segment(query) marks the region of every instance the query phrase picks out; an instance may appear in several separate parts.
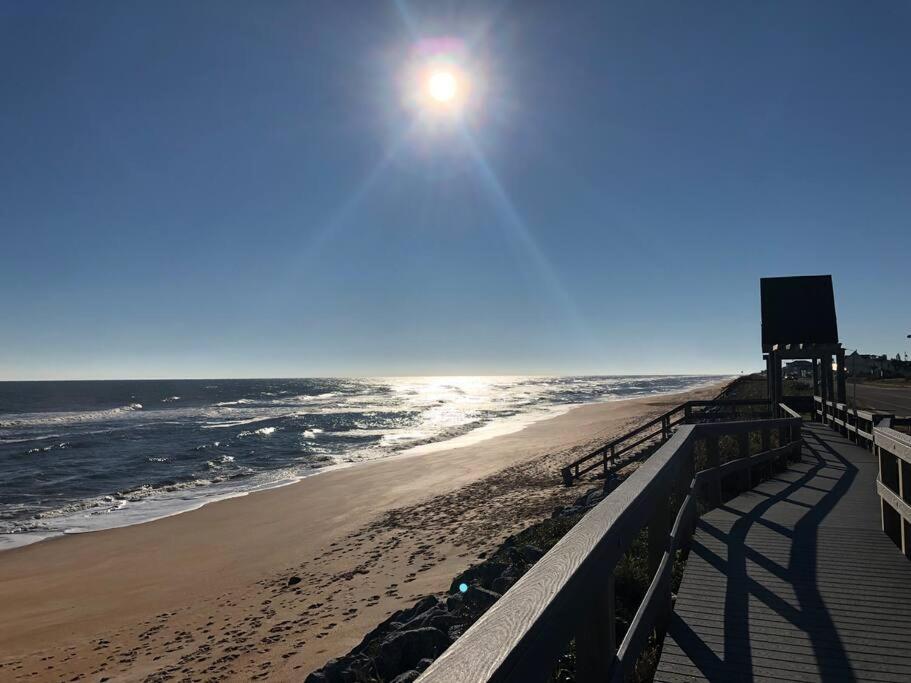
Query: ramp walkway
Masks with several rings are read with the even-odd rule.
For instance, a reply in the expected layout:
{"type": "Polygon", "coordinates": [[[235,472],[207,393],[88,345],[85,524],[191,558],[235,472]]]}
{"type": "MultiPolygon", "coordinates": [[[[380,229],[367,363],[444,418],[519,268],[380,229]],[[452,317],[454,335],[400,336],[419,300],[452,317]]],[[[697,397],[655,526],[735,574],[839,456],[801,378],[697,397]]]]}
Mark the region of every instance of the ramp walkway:
{"type": "Polygon", "coordinates": [[[911,681],[911,564],[882,530],[876,483],[878,468],[875,456],[822,424],[804,423],[801,462],[699,518],[684,575],[668,626],[655,681],[673,683],[684,681],[911,681]]]}

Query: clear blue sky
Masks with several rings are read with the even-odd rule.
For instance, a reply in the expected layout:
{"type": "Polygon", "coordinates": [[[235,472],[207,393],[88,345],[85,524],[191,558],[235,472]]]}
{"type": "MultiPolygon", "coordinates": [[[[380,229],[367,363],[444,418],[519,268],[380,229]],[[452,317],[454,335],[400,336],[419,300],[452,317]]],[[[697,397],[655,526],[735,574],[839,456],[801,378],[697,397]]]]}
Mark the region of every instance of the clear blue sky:
{"type": "Polygon", "coordinates": [[[0,21],[0,378],[282,376],[383,374],[736,372],[760,367],[758,279],[762,276],[833,273],[843,342],[870,352],[907,352],[911,323],[911,4],[904,2],[528,2],[496,3],[272,2],[3,2],[0,21]],[[402,76],[417,40],[441,37],[460,41],[478,87],[464,120],[423,127],[403,100],[402,76]]]}

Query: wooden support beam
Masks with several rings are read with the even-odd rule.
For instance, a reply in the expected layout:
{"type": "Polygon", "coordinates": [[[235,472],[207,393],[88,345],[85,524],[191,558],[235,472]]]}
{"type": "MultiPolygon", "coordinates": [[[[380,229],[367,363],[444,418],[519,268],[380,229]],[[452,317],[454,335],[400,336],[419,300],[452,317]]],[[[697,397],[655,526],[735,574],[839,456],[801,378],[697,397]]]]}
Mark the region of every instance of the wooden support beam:
{"type": "MultiPolygon", "coordinates": [[[[658,505],[648,527],[648,574],[650,578],[654,578],[658,571],[665,554],[669,546],[670,520],[670,513],[669,500],[658,505]]],[[[659,610],[669,614],[672,606],[671,599],[670,583],[668,581],[662,588],[662,595],[655,598],[667,606],[659,610]]],[[[666,622],[662,619],[658,626],[659,631],[662,636],[666,622]]]]}
{"type": "Polygon", "coordinates": [[[773,356],[773,369],[775,378],[774,382],[775,390],[775,394],[773,402],[773,406],[777,407],[782,400],[783,393],[782,380],[782,358],[780,354],[776,353],[773,356]]]}
{"type": "Polygon", "coordinates": [[[592,683],[604,681],[616,655],[617,648],[615,628],[615,579],[612,571],[600,585],[600,589],[589,596],[583,601],[583,611],[578,622],[580,627],[576,632],[576,680],[582,683],[592,683]]]}
{"type": "Polygon", "coordinates": [[[842,403],[846,403],[847,394],[846,391],[846,378],[845,357],[845,353],[844,349],[840,349],[835,355],[837,367],[836,376],[837,402],[842,403]]]}
{"type": "Polygon", "coordinates": [[[820,356],[820,395],[823,400],[822,409],[822,421],[825,425],[829,423],[828,414],[828,408],[826,401],[830,401],[829,388],[831,373],[830,368],[831,356],[824,354],[820,356]]]}
{"type": "MultiPolygon", "coordinates": [[[[820,395],[819,363],[818,358],[814,357],[812,360],[813,382],[813,391],[814,395],[820,395]]],[[[815,416],[814,419],[815,422],[815,416]]]]}
{"type": "Polygon", "coordinates": [[[775,416],[774,405],[774,400],[775,392],[773,382],[773,371],[772,354],[771,352],[765,356],[766,361],[767,383],[767,394],[770,404],[772,407],[772,415],[775,416]]]}

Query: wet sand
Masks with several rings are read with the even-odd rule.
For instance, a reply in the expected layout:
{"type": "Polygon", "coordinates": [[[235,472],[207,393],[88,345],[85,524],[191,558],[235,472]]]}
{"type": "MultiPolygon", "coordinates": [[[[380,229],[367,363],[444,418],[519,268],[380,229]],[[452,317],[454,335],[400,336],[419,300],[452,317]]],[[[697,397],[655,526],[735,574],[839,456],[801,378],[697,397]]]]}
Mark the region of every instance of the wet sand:
{"type": "Polygon", "coordinates": [[[452,577],[514,532],[546,516],[580,492],[560,485],[560,465],[687,398],[708,398],[718,393],[716,387],[662,397],[586,405],[512,433],[457,449],[379,460],[314,476],[293,485],[209,504],[198,510],[136,526],[62,537],[0,553],[0,680],[254,680],[262,677],[297,681],[330,658],[345,653],[389,613],[409,605],[417,596],[446,590],[452,577]]]}

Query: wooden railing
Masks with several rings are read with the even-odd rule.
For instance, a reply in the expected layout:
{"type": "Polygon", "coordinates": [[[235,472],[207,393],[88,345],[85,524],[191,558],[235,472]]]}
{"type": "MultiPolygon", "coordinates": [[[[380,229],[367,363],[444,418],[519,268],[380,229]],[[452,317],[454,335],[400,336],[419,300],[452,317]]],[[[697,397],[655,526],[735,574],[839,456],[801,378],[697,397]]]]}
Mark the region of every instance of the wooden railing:
{"type": "Polygon", "coordinates": [[[564,483],[570,485],[584,474],[600,468],[605,478],[611,472],[647,454],[647,450],[642,447],[638,453],[634,450],[647,444],[658,445],[667,441],[671,437],[673,428],[679,425],[730,419],[736,419],[738,410],[746,407],[763,409],[764,417],[770,417],[768,399],[716,399],[714,400],[694,400],[683,403],[602,446],[562,468],[561,472],[564,483]]]}
{"type": "Polygon", "coordinates": [[[423,683],[475,683],[492,682],[529,683],[548,680],[571,639],[575,638],[575,681],[624,681],[654,630],[661,631],[670,613],[672,572],[677,550],[688,547],[698,514],[698,496],[720,500],[722,479],[734,474],[739,488],[750,488],[754,467],[800,454],[801,418],[789,418],[683,425],[621,485],[589,512],[418,679],[423,683]],[[647,527],[650,585],[621,642],[617,644],[615,630],[614,568],[642,530],[647,527]],[[734,437],[738,446],[735,458],[721,463],[719,438],[734,437]],[[751,454],[750,433],[758,432],[759,453],[751,454]],[[704,467],[697,471],[697,450],[704,454],[704,467]],[[673,510],[671,500],[683,501],[673,510]]]}
{"type": "Polygon", "coordinates": [[[814,414],[821,422],[831,425],[847,436],[857,444],[869,448],[873,448],[873,431],[876,424],[884,418],[893,416],[858,409],[845,404],[826,400],[817,395],[814,399],[815,408],[814,414]]]}
{"type": "Polygon", "coordinates": [[[877,458],[879,469],[876,485],[881,504],[882,529],[910,560],[911,558],[911,435],[898,431],[893,427],[911,424],[911,419],[862,410],[815,396],[815,417],[839,431],[857,444],[872,449],[877,458]]]}
{"type": "Polygon", "coordinates": [[[911,436],[893,428],[900,422],[907,425],[911,420],[885,417],[873,429],[874,451],[879,461],[879,474],[876,484],[881,503],[882,525],[884,531],[910,560],[911,558],[911,436]]]}

